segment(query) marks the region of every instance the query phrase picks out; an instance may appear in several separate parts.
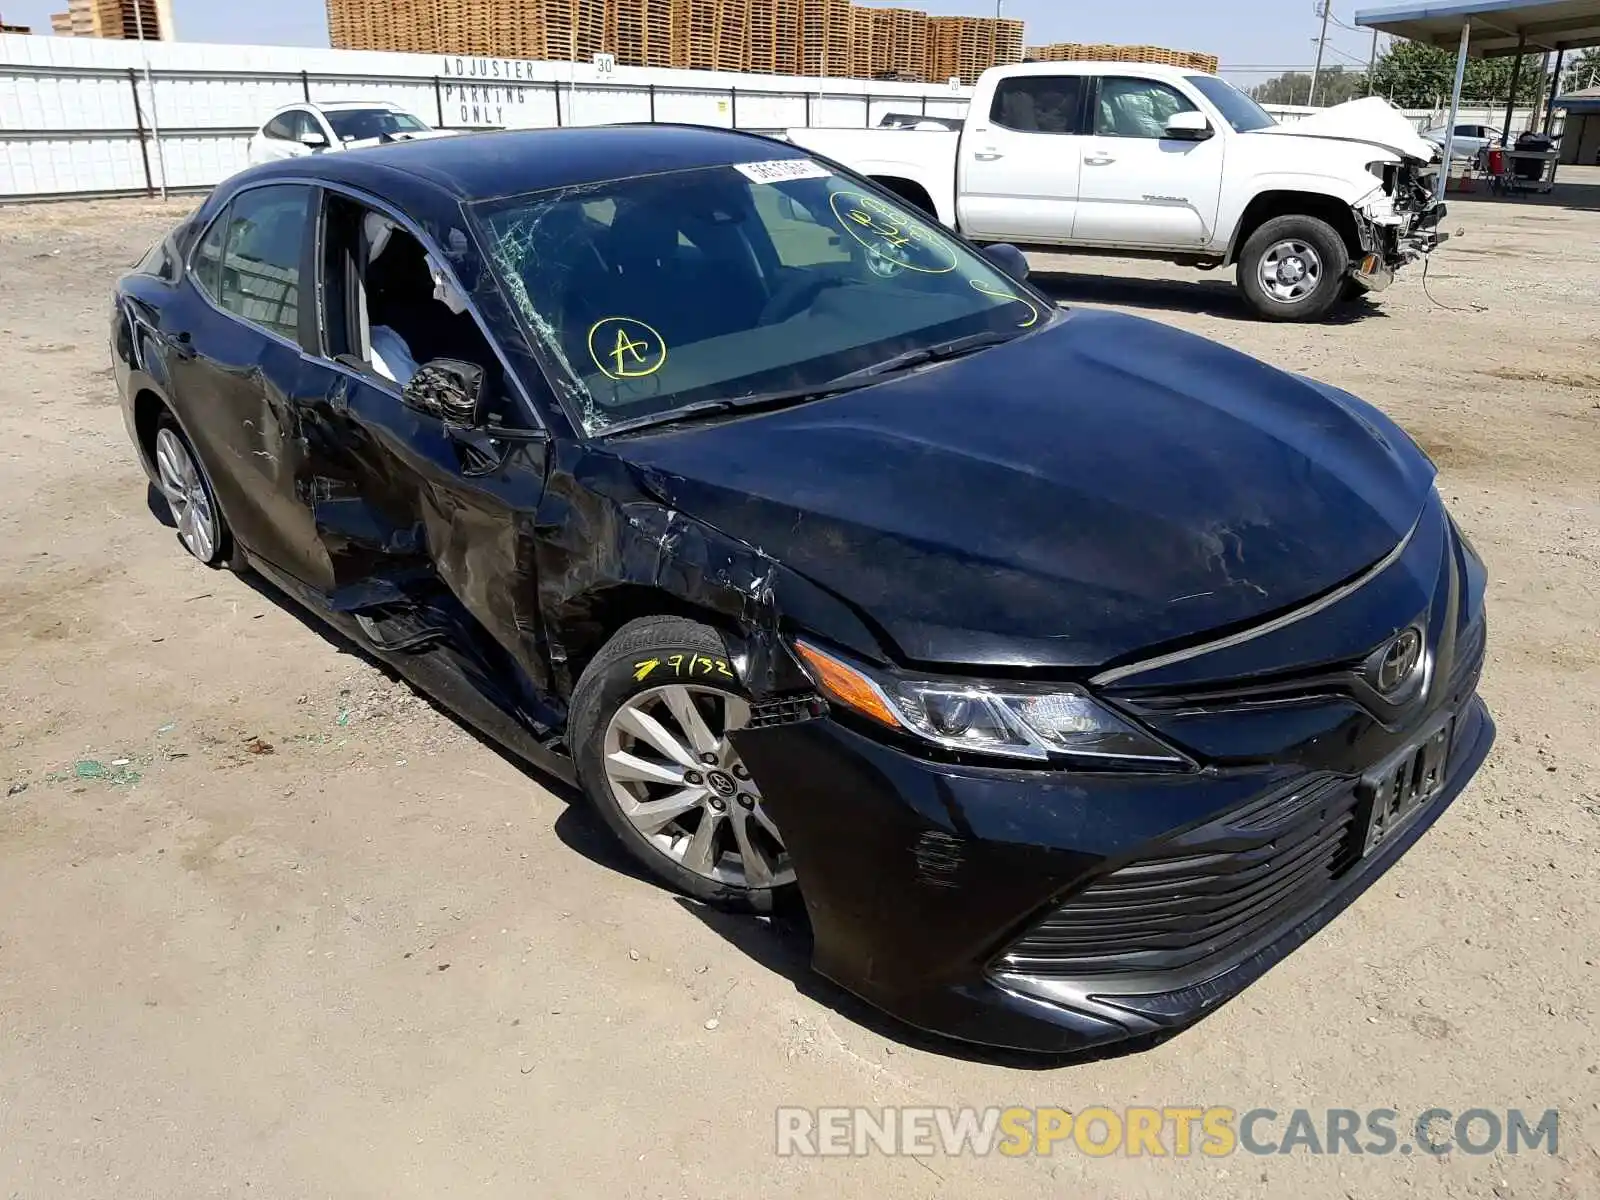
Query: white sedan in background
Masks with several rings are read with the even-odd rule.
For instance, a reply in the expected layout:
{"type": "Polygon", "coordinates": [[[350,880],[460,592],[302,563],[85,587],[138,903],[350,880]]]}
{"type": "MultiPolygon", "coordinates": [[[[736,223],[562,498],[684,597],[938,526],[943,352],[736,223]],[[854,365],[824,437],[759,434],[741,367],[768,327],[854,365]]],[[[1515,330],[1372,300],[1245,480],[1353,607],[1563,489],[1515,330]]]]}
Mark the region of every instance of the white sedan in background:
{"type": "Polygon", "coordinates": [[[286,106],[273,114],[251,138],[248,157],[251,165],[336,150],[342,150],[394,141],[449,136],[453,131],[432,129],[412,113],[383,101],[346,101],[315,104],[303,103],[286,106]]]}

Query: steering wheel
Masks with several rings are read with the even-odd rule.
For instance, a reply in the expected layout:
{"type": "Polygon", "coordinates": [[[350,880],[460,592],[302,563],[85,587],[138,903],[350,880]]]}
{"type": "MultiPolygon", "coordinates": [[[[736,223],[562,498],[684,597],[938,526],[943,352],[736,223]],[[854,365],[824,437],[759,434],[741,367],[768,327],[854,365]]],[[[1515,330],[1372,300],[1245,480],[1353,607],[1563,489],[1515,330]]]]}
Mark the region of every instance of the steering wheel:
{"type": "Polygon", "coordinates": [[[854,281],[841,275],[808,276],[793,277],[783,284],[768,300],[759,314],[758,325],[776,324],[801,312],[824,290],[848,285],[854,281]]]}

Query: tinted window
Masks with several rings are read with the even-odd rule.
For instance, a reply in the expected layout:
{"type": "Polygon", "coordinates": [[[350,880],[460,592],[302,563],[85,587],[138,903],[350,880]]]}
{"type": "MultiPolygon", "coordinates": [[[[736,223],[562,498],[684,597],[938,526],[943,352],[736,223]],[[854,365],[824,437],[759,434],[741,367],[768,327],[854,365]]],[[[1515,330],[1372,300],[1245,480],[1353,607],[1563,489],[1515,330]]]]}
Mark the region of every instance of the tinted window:
{"type": "Polygon", "coordinates": [[[223,254],[223,243],[227,228],[228,214],[226,210],[214,220],[197,247],[192,260],[191,277],[197,285],[215,301],[219,296],[219,278],[223,254]]]}
{"type": "Polygon", "coordinates": [[[1186,81],[1195,88],[1218,109],[1223,117],[1236,132],[1246,132],[1266,128],[1278,122],[1250,97],[1216,76],[1193,75],[1186,77],[1186,81]]]}
{"type": "Polygon", "coordinates": [[[297,136],[296,127],[298,114],[294,112],[279,114],[264,127],[264,132],[267,137],[279,140],[295,140],[297,136]]]}
{"type": "Polygon", "coordinates": [[[1018,77],[1002,80],[997,88],[991,112],[991,121],[1005,128],[1026,132],[1065,134],[1076,133],[1079,128],[1083,77],[1063,76],[1059,77],[1018,77]]]}
{"type": "Polygon", "coordinates": [[[1196,106],[1169,85],[1152,80],[1129,78],[1107,78],[1102,80],[1096,113],[1095,134],[1105,136],[1164,139],[1167,121],[1177,112],[1196,111],[1196,106]]]}
{"type": "Polygon", "coordinates": [[[300,267],[310,192],[302,185],[277,185],[249,190],[236,197],[225,216],[227,229],[218,299],[222,307],[293,342],[298,338],[300,267]]]}
{"type": "Polygon", "coordinates": [[[336,137],[343,141],[369,139],[391,134],[424,131],[427,127],[409,114],[385,109],[343,110],[326,111],[324,115],[336,137]]]}
{"type": "Polygon", "coordinates": [[[576,188],[485,202],[475,210],[484,224],[492,266],[555,367],[567,376],[567,393],[587,431],[597,432],[622,421],[663,417],[690,404],[819,385],[897,355],[975,333],[1009,337],[1043,325],[1051,308],[900,201],[807,163],[778,168],[724,166],[635,177],[576,188]],[[784,168],[806,172],[802,178],[784,178],[784,168]]]}

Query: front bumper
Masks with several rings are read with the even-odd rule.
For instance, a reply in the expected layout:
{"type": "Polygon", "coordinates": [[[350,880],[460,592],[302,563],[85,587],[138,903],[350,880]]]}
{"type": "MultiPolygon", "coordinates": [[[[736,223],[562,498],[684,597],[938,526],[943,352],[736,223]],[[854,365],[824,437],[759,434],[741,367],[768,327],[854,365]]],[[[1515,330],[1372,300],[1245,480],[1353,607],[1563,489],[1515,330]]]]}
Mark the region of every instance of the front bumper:
{"type": "Polygon", "coordinates": [[[1482,763],[1493,740],[1493,722],[1475,695],[1462,708],[1444,787],[1414,819],[1365,858],[1359,857],[1366,820],[1355,799],[1356,777],[1289,767],[1257,767],[1180,776],[1042,773],[937,763],[913,756],[826,719],[749,731],[735,736],[785,836],[799,875],[815,939],[814,966],[820,973],[913,1026],[966,1041],[1038,1052],[1068,1052],[1182,1028],[1237,994],[1343,910],[1438,819],[1482,763]],[[1142,872],[1167,894],[1167,918],[1106,897],[1142,872]],[[1236,869],[1195,885],[1159,880],[1164,868],[1195,870],[1228,856],[1236,869]]]}
{"type": "Polygon", "coordinates": [[[1448,239],[1449,235],[1438,228],[1449,209],[1444,202],[1435,200],[1419,211],[1403,216],[1398,220],[1377,221],[1359,208],[1354,210],[1362,254],[1353,257],[1348,277],[1369,291],[1382,291],[1392,283],[1396,271],[1426,256],[1448,239]]]}

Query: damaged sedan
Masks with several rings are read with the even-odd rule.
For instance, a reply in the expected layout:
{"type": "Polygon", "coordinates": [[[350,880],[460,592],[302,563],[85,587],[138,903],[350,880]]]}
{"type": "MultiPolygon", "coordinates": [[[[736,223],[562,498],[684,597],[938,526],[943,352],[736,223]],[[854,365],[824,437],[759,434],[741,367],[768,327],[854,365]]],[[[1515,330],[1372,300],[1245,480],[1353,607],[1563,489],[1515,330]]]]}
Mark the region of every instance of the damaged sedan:
{"type": "Polygon", "coordinates": [[[111,331],[128,432],[185,548],[203,563],[256,572],[490,738],[579,787],[627,851],[662,883],[704,901],[754,912],[803,903],[817,971],[915,1026],[978,1043],[1055,1052],[1166,1033],[1201,1018],[1308,939],[1404,853],[1460,793],[1489,750],[1494,727],[1476,691],[1485,646],[1484,566],[1443,507],[1430,461],[1398,426],[1356,397],[1163,325],[1110,312],[1063,310],[1029,285],[1021,253],[974,247],[866,180],[785,143],[719,129],[620,126],[471,135],[258,167],[229,180],[118,284],[111,331]]]}

